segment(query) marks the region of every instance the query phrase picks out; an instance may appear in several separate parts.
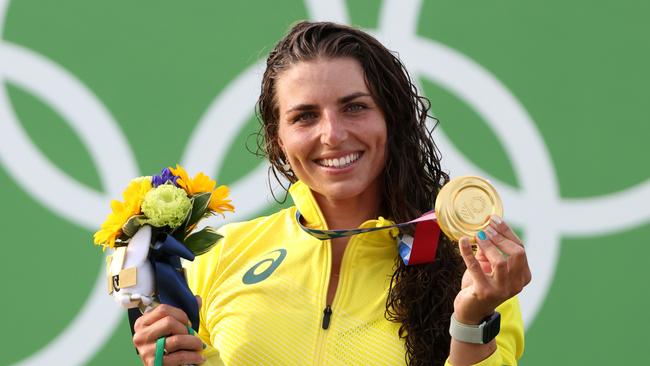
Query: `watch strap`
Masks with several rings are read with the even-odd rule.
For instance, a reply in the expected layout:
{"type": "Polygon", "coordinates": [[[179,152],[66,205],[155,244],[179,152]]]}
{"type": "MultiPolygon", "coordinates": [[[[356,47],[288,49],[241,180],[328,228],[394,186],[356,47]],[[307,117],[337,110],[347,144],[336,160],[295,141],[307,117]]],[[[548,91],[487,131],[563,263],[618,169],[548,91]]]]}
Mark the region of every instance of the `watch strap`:
{"type": "Polygon", "coordinates": [[[499,332],[500,328],[500,314],[496,312],[487,317],[478,325],[470,325],[461,323],[456,320],[452,313],[449,332],[452,337],[453,338],[459,341],[475,344],[486,344],[493,340],[499,332]]]}

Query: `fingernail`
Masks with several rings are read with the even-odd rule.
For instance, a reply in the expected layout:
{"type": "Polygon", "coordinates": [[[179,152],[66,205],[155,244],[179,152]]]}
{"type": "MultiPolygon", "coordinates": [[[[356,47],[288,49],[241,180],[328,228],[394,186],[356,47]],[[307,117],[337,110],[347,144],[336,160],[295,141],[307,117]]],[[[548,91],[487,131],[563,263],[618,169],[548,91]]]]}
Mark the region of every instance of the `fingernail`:
{"type": "Polygon", "coordinates": [[[491,227],[489,226],[485,228],[485,231],[490,238],[492,238],[496,236],[497,234],[497,232],[491,227]]]}
{"type": "Polygon", "coordinates": [[[203,350],[204,349],[208,348],[206,347],[208,346],[204,343],[202,343],[203,350]]]}
{"type": "Polygon", "coordinates": [[[493,215],[495,214],[491,215],[491,218],[494,223],[497,224],[497,225],[502,223],[503,222],[501,218],[497,215],[493,215]]]}
{"type": "Polygon", "coordinates": [[[459,243],[462,248],[462,249],[467,250],[471,247],[470,246],[469,242],[465,240],[461,240],[459,243]]]}
{"type": "Polygon", "coordinates": [[[482,241],[486,240],[487,238],[487,237],[484,231],[483,232],[482,230],[477,233],[477,238],[482,241]]]}

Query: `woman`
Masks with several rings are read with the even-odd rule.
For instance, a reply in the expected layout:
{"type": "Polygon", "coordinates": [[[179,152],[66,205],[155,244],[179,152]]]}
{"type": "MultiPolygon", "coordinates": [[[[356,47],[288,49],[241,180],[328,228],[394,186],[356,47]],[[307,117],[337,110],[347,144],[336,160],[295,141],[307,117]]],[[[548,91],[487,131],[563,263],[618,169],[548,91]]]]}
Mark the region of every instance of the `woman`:
{"type": "Polygon", "coordinates": [[[222,227],[224,238],[219,246],[190,266],[188,276],[191,287],[202,299],[200,339],[187,334],[187,317],[179,310],[162,305],[136,322],[134,342],[145,364],[152,364],[156,338],[167,335],[165,365],[200,363],[234,365],[349,364],[424,365],[450,363],[454,365],[490,365],[515,364],[523,351],[523,329],[516,296],[531,279],[522,243],[500,218],[493,217],[489,228],[478,234],[478,252],[474,255],[467,237],[457,244],[441,236],[435,263],[407,267],[398,256],[396,242],[397,228],[322,241],[303,232],[296,217],[306,226],[317,230],[383,226],[416,218],[433,207],[437,193],[449,177],[441,171],[439,155],[425,124],[429,103],[417,91],[400,61],[372,37],[356,29],[330,23],[301,23],[294,26],[269,55],[258,105],[263,126],[264,148],[274,171],[289,179],[294,206],[267,217],[222,227]],[[495,314],[495,308],[502,316],[500,335],[481,344],[458,340],[449,335],[452,312],[456,326],[472,328],[495,314]],[[207,345],[201,356],[201,341],[207,345]]]}

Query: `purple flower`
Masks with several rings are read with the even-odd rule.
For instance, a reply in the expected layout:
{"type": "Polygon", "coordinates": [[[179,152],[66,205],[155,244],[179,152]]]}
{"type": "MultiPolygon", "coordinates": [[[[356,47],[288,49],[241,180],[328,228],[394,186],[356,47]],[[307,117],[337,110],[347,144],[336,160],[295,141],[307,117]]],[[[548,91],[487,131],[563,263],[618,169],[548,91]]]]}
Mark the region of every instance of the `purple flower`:
{"type": "Polygon", "coordinates": [[[178,177],[173,175],[169,169],[170,168],[164,168],[163,170],[162,168],[160,175],[156,175],[152,177],[152,185],[154,188],[167,183],[170,182],[176,186],[177,188],[178,186],[176,182],[178,178],[178,177]]]}

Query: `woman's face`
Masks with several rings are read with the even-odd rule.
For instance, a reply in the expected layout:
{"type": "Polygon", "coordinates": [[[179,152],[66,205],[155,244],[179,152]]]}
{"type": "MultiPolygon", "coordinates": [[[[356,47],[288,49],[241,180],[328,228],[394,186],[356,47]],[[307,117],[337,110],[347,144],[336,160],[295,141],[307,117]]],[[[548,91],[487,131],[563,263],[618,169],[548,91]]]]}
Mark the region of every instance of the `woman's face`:
{"type": "Polygon", "coordinates": [[[366,85],[363,70],[359,62],[352,58],[325,58],[295,64],[281,73],[276,84],[276,95],[279,108],[279,143],[296,176],[318,194],[329,200],[357,199],[372,199],[368,204],[376,204],[381,187],[380,176],[383,170],[386,158],[387,129],[383,113],[373,99],[366,85]]]}

